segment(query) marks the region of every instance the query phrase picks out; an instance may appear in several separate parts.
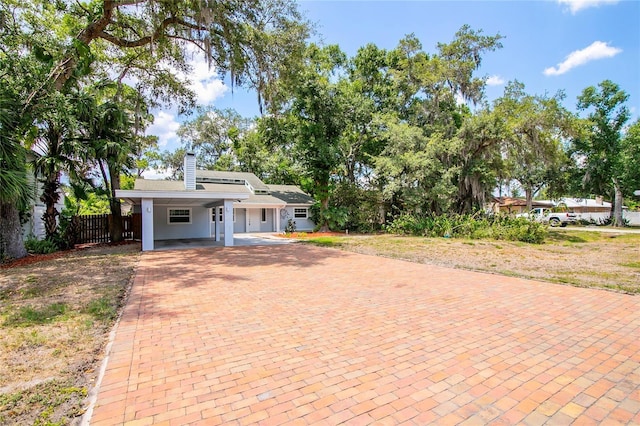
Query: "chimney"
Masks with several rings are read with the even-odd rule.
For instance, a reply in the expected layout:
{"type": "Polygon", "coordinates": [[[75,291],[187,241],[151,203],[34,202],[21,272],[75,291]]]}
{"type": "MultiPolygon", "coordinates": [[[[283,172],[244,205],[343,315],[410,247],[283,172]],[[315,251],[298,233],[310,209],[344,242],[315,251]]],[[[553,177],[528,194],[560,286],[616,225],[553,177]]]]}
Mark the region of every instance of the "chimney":
{"type": "Polygon", "coordinates": [[[186,190],[196,190],[196,163],[195,154],[191,152],[186,152],[184,160],[184,171],[183,169],[184,177],[184,184],[186,190]]]}
{"type": "Polygon", "coordinates": [[[596,196],[595,201],[595,203],[599,205],[603,205],[603,197],[601,196],[596,196]]]}

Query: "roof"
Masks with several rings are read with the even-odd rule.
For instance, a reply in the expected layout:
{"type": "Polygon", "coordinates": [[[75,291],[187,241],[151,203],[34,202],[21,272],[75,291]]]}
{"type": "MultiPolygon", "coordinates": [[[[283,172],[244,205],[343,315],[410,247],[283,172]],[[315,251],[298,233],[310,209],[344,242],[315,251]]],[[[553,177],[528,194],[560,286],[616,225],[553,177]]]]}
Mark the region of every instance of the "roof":
{"type": "Polygon", "coordinates": [[[275,197],[276,196],[265,194],[251,194],[248,199],[239,201],[241,205],[246,205],[265,206],[270,205],[283,207],[287,203],[283,200],[275,197]]]}
{"type": "Polygon", "coordinates": [[[564,204],[569,208],[583,207],[596,208],[606,208],[610,209],[612,203],[601,200],[590,199],[574,198],[562,198],[559,203],[564,204]]]}
{"type": "Polygon", "coordinates": [[[314,203],[314,199],[312,197],[305,193],[298,187],[294,185],[268,185],[269,191],[270,189],[272,195],[284,201],[288,204],[307,204],[309,205],[314,203]]]}
{"type": "Polygon", "coordinates": [[[255,174],[246,172],[221,171],[201,170],[196,170],[196,182],[201,182],[203,183],[209,181],[213,183],[238,184],[244,184],[240,181],[246,181],[252,190],[258,192],[267,192],[269,189],[255,174]]]}
{"type": "MultiPolygon", "coordinates": [[[[136,179],[134,187],[134,190],[144,191],[181,192],[186,191],[184,181],[153,180],[151,179],[136,179]]],[[[215,183],[196,183],[196,192],[235,193],[245,193],[250,194],[249,188],[239,185],[234,185],[215,183]]]]}
{"type": "MultiPolygon", "coordinates": [[[[501,206],[526,206],[527,204],[526,200],[524,199],[508,197],[495,197],[494,200],[501,206]]],[[[554,206],[554,203],[550,201],[536,200],[532,200],[532,206],[545,207],[550,207],[554,206]]]]}

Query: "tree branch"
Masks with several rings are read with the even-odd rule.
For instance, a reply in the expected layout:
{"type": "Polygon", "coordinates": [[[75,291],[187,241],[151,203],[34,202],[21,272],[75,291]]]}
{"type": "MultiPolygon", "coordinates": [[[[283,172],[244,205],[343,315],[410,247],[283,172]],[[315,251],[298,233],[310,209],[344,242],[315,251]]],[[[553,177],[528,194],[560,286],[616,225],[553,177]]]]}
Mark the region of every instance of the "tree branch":
{"type": "Polygon", "coordinates": [[[182,19],[174,17],[169,17],[162,21],[152,34],[141,38],[137,40],[128,40],[116,37],[108,33],[102,29],[97,35],[101,38],[117,46],[128,48],[144,46],[151,43],[162,35],[165,29],[170,26],[178,24],[193,30],[206,31],[206,27],[190,23],[182,19]]]}

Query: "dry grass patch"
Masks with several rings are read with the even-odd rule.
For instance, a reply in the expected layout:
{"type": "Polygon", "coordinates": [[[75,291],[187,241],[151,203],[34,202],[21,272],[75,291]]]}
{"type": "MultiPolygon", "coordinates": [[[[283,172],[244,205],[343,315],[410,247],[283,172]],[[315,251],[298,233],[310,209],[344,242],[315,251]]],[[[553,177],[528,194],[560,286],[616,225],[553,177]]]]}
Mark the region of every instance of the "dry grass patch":
{"type": "Polygon", "coordinates": [[[495,273],[586,287],[598,287],[633,293],[640,293],[640,234],[604,233],[585,231],[552,230],[546,242],[540,245],[500,241],[432,238],[386,235],[341,237],[327,237],[309,241],[319,245],[332,246],[359,253],[403,259],[414,262],[495,273]]]}
{"type": "Polygon", "coordinates": [[[103,349],[125,295],[139,257],[139,244],[102,246],[43,257],[41,261],[32,263],[28,260],[0,270],[0,409],[0,424],[71,424],[83,411],[82,405],[103,355],[103,349]]]}

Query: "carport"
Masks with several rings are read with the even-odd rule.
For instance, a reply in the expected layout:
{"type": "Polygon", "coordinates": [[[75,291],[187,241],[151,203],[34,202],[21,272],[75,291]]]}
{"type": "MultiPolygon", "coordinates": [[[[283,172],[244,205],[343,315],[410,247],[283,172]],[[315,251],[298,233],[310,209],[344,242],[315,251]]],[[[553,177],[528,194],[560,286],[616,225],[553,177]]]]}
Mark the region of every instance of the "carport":
{"type": "MultiPolygon", "coordinates": [[[[151,189],[135,190],[116,190],[116,196],[125,200],[132,205],[134,213],[142,213],[142,251],[149,251],[154,250],[154,240],[210,239],[216,242],[220,242],[222,228],[224,236],[222,246],[234,246],[234,235],[232,215],[234,202],[248,198],[249,194],[243,187],[222,185],[199,185],[194,191],[185,191],[181,181],[176,181],[176,190],[155,190],[151,189]],[[178,210],[189,213],[188,221],[171,223],[170,212],[178,210]],[[218,215],[212,215],[211,211],[223,206],[223,219],[221,224],[218,215]],[[214,239],[210,237],[215,234],[214,239]]],[[[146,186],[153,187],[155,181],[145,181],[146,186]]],[[[168,186],[166,181],[163,186],[168,186]]]]}

